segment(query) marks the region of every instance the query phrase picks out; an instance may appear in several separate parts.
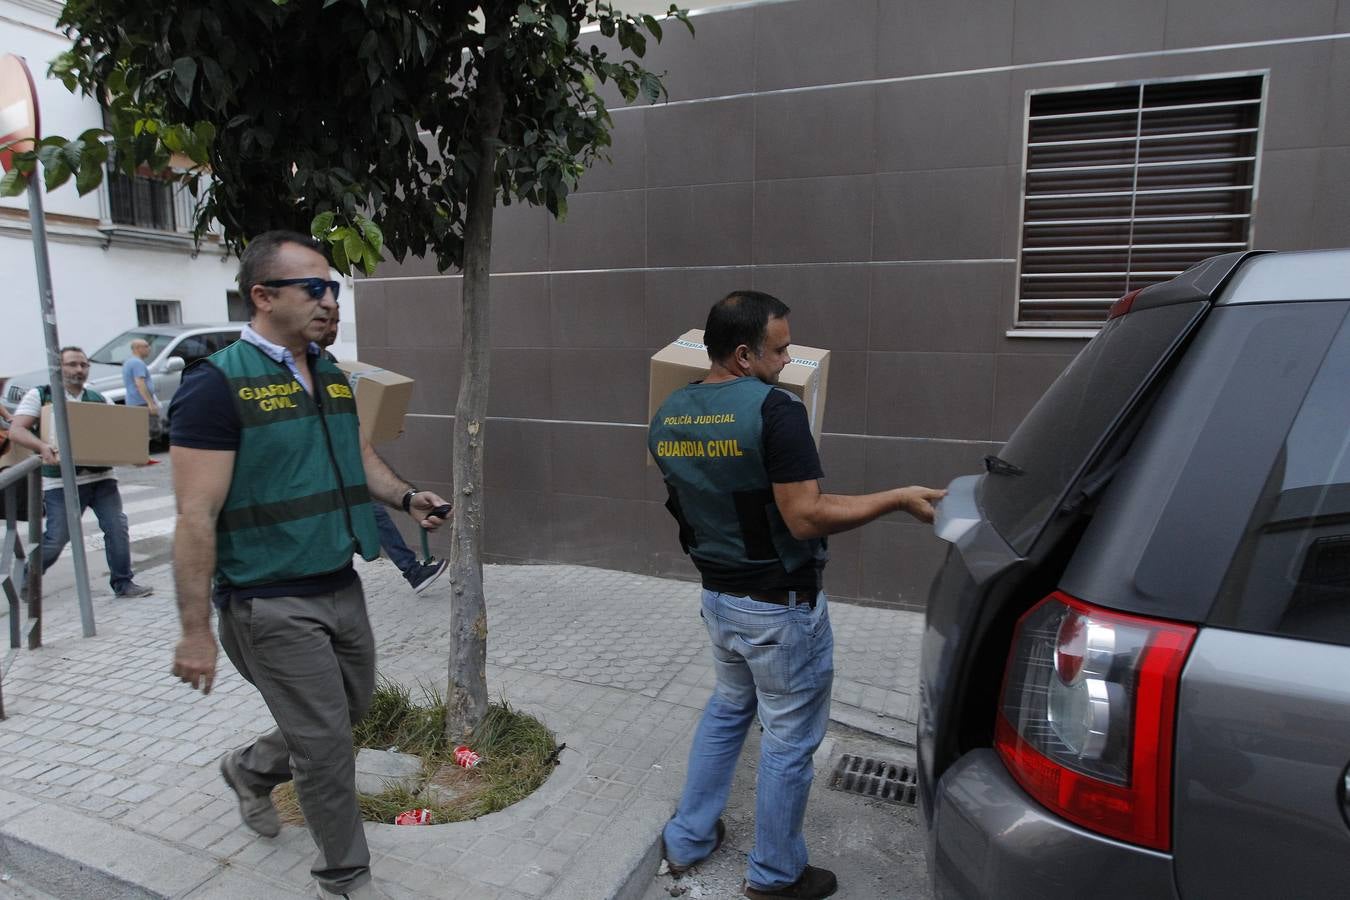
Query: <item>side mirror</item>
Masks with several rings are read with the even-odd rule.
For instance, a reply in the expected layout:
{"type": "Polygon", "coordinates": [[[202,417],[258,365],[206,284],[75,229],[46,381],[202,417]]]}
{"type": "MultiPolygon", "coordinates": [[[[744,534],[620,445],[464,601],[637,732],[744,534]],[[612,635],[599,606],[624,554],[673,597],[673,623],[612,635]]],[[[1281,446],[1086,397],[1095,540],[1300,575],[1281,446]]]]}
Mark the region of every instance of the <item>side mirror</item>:
{"type": "Polygon", "coordinates": [[[185,368],[186,364],[184,358],[177,356],[170,356],[166,362],[164,370],[166,374],[169,374],[181,371],[185,368]]]}

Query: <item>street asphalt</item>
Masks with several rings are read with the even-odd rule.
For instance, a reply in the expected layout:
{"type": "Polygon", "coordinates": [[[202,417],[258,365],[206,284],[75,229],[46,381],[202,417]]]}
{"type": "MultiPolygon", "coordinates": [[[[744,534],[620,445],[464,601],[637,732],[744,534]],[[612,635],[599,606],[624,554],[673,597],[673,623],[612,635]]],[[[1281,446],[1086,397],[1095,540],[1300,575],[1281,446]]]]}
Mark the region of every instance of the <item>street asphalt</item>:
{"type": "MultiPolygon", "coordinates": [[[[278,898],[312,896],[313,844],[306,830],[287,826],[276,839],[261,838],[240,825],[233,796],[216,771],[219,756],[272,726],[262,699],[224,660],[215,691],[203,698],[168,674],[177,628],[170,561],[173,504],[166,465],[119,471],[131,528],[137,580],[156,589],[153,597],[115,601],[107,588],[101,538],[91,520],[85,533],[98,634],[81,638],[69,552],[50,571],[44,585],[43,648],[7,650],[3,658],[4,721],[0,721],[0,891],[35,897],[278,898]]],[[[658,834],[678,798],[693,729],[714,680],[695,584],[578,566],[486,566],[489,625],[489,692],[542,719],[567,746],[556,772],[535,794],[506,810],[466,823],[414,827],[368,824],[375,878],[392,897],[559,898],[736,897],[753,833],[754,738],[747,746],[727,816],[731,834],[724,849],[679,882],[659,873],[658,834]]],[[[902,762],[909,761],[922,616],[916,613],[835,603],[836,670],[831,732],[817,757],[817,782],[806,821],[813,861],[839,872],[842,898],[924,897],[923,858],[913,807],[832,790],[828,779],[840,755],[849,752],[902,762]]],[[[387,560],[358,564],[377,641],[380,674],[410,686],[440,687],[445,677],[449,587],[440,584],[416,596],[387,560]]]]}

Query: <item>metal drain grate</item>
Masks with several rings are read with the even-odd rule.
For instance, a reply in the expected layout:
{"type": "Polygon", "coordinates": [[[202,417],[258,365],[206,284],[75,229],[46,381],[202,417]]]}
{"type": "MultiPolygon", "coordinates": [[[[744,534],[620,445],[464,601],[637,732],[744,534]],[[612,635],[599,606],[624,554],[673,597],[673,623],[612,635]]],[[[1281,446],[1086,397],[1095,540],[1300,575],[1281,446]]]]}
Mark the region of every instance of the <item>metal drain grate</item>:
{"type": "Polygon", "coordinates": [[[909,766],[873,758],[844,754],[836,765],[829,784],[832,789],[853,793],[901,804],[914,805],[917,800],[917,772],[909,766]]]}

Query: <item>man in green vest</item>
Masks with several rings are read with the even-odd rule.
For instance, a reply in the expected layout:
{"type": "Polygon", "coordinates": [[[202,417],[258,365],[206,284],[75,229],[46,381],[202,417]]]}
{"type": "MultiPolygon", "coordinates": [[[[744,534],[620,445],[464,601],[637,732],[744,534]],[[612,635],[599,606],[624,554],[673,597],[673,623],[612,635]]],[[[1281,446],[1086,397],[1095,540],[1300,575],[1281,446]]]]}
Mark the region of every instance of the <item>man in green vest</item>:
{"type": "MultiPolygon", "coordinates": [[[[69,533],[58,449],[38,436],[37,429],[42,407],[51,401],[52,386],[42,385],[29,390],[16,407],[10,437],[13,442],[40,455],[44,464],[41,468],[45,527],[39,555],[44,573],[54,564],[69,541],[69,533]]],[[[106,466],[76,466],[75,477],[79,511],[92,508],[104,536],[105,556],[109,569],[110,586],[117,598],[136,598],[150,595],[154,590],[133,582],[128,525],[113,469],[106,466]]],[[[79,347],[69,346],[60,349],[62,380],[67,402],[111,403],[103,395],[86,387],[90,366],[87,356],[79,347]]],[[[26,592],[26,566],[22,583],[26,592]]]]}
{"type": "Polygon", "coordinates": [[[802,825],[812,777],[812,757],[825,734],[831,693],[833,640],[822,583],[827,535],[853,529],[889,512],[902,511],[929,523],[943,491],[913,486],[858,496],[822,494],[817,480],[823,476],[804,406],[797,397],[774,386],[789,360],[788,306],[763,292],[737,291],[715,304],[708,317],[704,338],[712,367],[706,379],[677,390],[658,410],[649,429],[649,447],[666,480],[669,508],[679,524],[679,540],[702,575],[702,615],[712,643],[717,681],[694,737],[682,801],[662,833],[663,855],[676,876],[716,851],[726,831],[721,818],[745,736],[757,713],[763,729],[756,795],[756,834],[742,891],[751,898],[827,898],[837,890],[837,878],[828,870],[808,865],[802,825]]]}
{"type": "Polygon", "coordinates": [[[216,674],[217,646],[209,624],[213,601],[218,613],[220,642],[237,671],[258,688],[276,723],[276,729],[221,759],[221,774],[237,796],[244,824],[270,838],[281,829],[269,792],[291,779],[319,853],[312,869],[319,897],[384,897],[371,880],[369,854],[356,795],[352,727],[368,710],[375,681],[374,642],[353,554],[374,560],[380,550],[373,503],[401,509],[431,531],[444,522],[429,513],[446,502],[436,493],[416,489],[392,470],[360,435],[353,393],[347,379],[316,344],[336,311],[339,287],[317,242],[298,232],[269,232],[252,239],[241,256],[239,286],[254,315],[238,341],[187,369],[170,407],[171,453],[178,512],[174,546],[175,579],[182,633],[174,654],[173,674],[207,694],[216,674]]]}

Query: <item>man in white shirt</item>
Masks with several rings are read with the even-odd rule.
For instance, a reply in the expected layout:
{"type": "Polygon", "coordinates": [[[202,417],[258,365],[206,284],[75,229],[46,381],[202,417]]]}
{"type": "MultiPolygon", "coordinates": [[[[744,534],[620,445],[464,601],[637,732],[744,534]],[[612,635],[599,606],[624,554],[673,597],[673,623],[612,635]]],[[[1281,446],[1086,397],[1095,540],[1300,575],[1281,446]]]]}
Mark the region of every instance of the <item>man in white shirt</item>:
{"type": "MultiPolygon", "coordinates": [[[[128,526],[116,480],[110,467],[76,466],[76,479],[79,512],[92,508],[103,533],[111,587],[116,597],[129,598],[142,597],[152,593],[152,589],[135,584],[131,567],[128,526]]],[[[69,541],[69,531],[57,448],[41,439],[35,431],[43,405],[51,400],[51,386],[44,385],[28,390],[13,414],[10,440],[41,455],[42,466],[45,527],[41,548],[41,556],[44,573],[54,564],[69,541]]],[[[89,373],[89,360],[81,348],[69,346],[60,350],[62,378],[67,402],[112,402],[84,385],[89,373]]]]}

